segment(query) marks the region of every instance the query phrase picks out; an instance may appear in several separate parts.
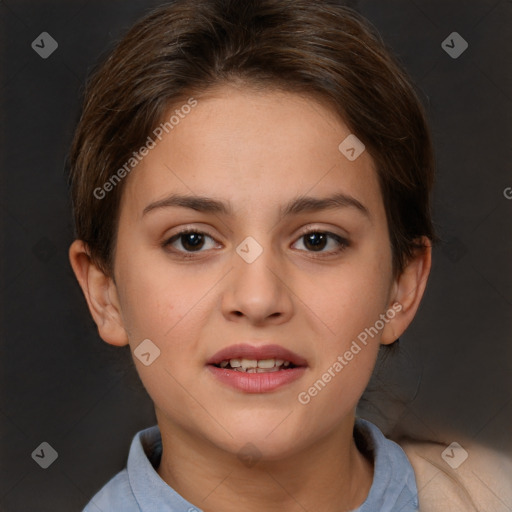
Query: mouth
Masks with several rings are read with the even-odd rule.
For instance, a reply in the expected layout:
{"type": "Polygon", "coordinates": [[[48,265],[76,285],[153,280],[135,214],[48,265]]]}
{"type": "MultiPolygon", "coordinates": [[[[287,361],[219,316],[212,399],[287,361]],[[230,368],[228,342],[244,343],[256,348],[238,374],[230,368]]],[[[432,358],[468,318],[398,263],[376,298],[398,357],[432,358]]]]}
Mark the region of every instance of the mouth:
{"type": "Polygon", "coordinates": [[[206,364],[222,368],[251,373],[260,373],[284,370],[308,366],[307,362],[304,358],[290,350],[278,345],[267,345],[255,346],[247,344],[240,344],[230,346],[219,351],[208,360],[206,364]]]}
{"type": "Polygon", "coordinates": [[[297,354],[283,347],[276,345],[255,346],[244,344],[230,346],[218,352],[207,361],[206,366],[216,378],[225,384],[240,391],[251,393],[261,393],[272,391],[301,377],[304,373],[308,365],[306,360],[297,354]]]}

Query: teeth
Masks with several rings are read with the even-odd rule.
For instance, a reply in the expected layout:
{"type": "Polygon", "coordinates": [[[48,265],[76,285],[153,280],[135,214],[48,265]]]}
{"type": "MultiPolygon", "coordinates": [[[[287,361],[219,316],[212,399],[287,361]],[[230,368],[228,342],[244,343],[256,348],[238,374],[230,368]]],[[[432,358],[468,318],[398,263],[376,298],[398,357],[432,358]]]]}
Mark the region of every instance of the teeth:
{"type": "Polygon", "coordinates": [[[279,371],[280,369],[279,367],[265,368],[249,368],[245,370],[241,367],[239,367],[234,369],[235,371],[247,373],[267,373],[279,371]]]}
{"type": "Polygon", "coordinates": [[[244,371],[248,373],[260,373],[274,371],[278,371],[282,366],[289,367],[291,362],[279,359],[268,359],[260,360],[240,358],[234,358],[229,360],[225,360],[220,363],[220,368],[227,368],[228,366],[239,371],[244,371]]]}
{"type": "Polygon", "coordinates": [[[257,368],[258,364],[258,361],[256,360],[241,359],[241,364],[242,368],[246,370],[250,368],[257,368]]]}

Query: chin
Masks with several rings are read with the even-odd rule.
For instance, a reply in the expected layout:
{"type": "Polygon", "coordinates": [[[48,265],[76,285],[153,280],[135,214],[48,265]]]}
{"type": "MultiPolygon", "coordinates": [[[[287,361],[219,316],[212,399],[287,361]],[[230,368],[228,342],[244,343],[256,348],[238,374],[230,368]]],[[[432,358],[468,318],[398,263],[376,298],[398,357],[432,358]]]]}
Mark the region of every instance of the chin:
{"type": "Polygon", "coordinates": [[[304,430],[300,428],[293,428],[293,425],[284,425],[288,420],[280,423],[286,415],[276,420],[275,416],[272,421],[263,421],[260,419],[255,422],[239,422],[235,425],[230,425],[227,429],[232,438],[227,433],[220,444],[225,450],[242,457],[248,451],[248,455],[255,456],[265,460],[278,460],[290,455],[298,449],[299,445],[304,443],[304,430]],[[256,454],[251,454],[253,450],[256,454]]]}

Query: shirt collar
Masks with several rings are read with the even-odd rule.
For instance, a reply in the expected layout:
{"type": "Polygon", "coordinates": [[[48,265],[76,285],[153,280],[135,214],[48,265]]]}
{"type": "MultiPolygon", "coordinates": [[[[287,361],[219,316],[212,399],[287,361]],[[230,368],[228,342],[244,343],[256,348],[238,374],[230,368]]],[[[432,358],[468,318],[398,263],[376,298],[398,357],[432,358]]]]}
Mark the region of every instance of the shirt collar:
{"type": "MultiPolygon", "coordinates": [[[[356,417],[354,435],[359,449],[368,454],[373,459],[374,469],[374,478],[367,499],[355,512],[373,512],[377,510],[396,510],[396,504],[401,503],[404,511],[417,510],[417,489],[413,470],[403,450],[395,443],[385,438],[380,429],[368,421],[356,417]]],[[[159,427],[155,425],[137,433],[132,442],[127,463],[127,469],[130,485],[138,505],[142,511],[202,512],[180,495],[161,478],[155,469],[158,465],[162,454],[162,442],[159,427]]]]}
{"type": "Polygon", "coordinates": [[[398,510],[405,512],[418,510],[418,496],[414,471],[405,453],[398,444],[386,438],[377,426],[370,422],[361,418],[356,418],[354,430],[354,436],[359,449],[364,452],[369,454],[374,464],[374,477],[369,493],[365,501],[355,512],[393,511],[398,510]]]}
{"type": "Polygon", "coordinates": [[[131,445],[127,463],[128,476],[131,488],[140,510],[144,512],[154,511],[193,512],[203,512],[181,496],[161,478],[153,466],[158,466],[162,451],[162,442],[159,427],[155,425],[139,432],[134,438],[131,445]]]}

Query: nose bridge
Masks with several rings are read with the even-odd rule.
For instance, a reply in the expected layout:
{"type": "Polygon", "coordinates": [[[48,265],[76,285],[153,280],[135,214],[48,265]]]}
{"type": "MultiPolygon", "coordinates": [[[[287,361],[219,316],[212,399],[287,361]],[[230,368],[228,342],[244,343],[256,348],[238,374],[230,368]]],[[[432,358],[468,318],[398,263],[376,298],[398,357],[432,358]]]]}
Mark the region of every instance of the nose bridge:
{"type": "Polygon", "coordinates": [[[270,233],[258,236],[263,243],[250,236],[243,240],[237,247],[233,256],[233,268],[228,288],[225,292],[223,303],[224,315],[243,316],[254,322],[261,322],[271,317],[285,318],[291,311],[291,302],[280,274],[282,267],[280,259],[271,246],[270,233]]]}

